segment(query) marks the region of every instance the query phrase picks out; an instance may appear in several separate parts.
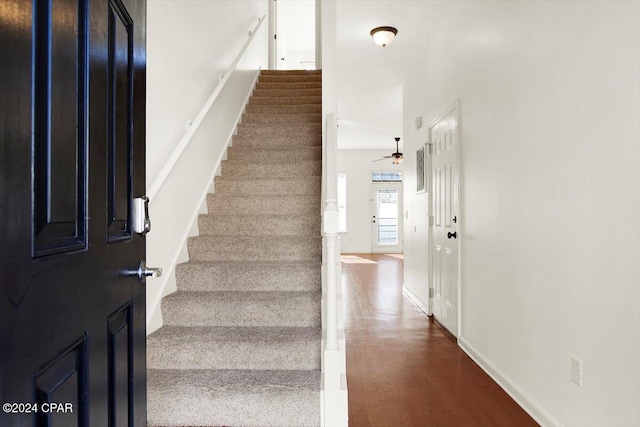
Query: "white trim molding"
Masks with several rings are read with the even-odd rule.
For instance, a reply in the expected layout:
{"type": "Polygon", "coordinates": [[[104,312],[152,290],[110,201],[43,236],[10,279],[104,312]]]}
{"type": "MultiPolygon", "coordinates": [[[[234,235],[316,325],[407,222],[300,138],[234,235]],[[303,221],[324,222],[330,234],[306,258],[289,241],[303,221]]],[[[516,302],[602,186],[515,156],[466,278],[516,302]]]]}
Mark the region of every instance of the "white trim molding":
{"type": "Polygon", "coordinates": [[[521,407],[539,424],[544,427],[563,427],[561,423],[550,414],[536,401],[532,398],[523,390],[510,378],[495,366],[482,354],[473,347],[463,336],[458,337],[458,344],[461,349],[479,366],[521,407]]]}
{"type": "Polygon", "coordinates": [[[403,285],[402,290],[405,295],[422,311],[428,316],[430,316],[430,314],[428,304],[423,301],[410,289],[405,285],[403,285]]]}

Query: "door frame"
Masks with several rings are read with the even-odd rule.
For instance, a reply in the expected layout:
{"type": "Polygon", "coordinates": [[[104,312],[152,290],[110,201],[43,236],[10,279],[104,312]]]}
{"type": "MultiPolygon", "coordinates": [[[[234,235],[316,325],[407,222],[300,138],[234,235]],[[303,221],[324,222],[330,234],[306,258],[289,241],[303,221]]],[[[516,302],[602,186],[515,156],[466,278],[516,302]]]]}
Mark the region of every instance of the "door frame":
{"type": "Polygon", "coordinates": [[[268,48],[269,52],[268,61],[268,69],[273,70],[277,69],[277,44],[276,40],[277,28],[277,9],[276,0],[269,0],[268,10],[269,22],[269,35],[268,48]]]}
{"type": "Polygon", "coordinates": [[[428,140],[425,144],[427,153],[425,156],[425,169],[428,179],[426,186],[429,192],[428,209],[428,222],[429,226],[428,239],[428,287],[429,291],[428,312],[428,316],[433,316],[433,255],[432,251],[433,233],[432,217],[433,207],[433,185],[432,152],[431,130],[435,124],[444,117],[453,111],[456,119],[456,124],[455,135],[457,143],[458,178],[456,187],[454,188],[458,211],[457,220],[457,240],[458,248],[457,271],[457,285],[456,308],[457,325],[456,340],[459,340],[462,335],[462,257],[463,255],[462,244],[464,240],[464,225],[465,217],[459,213],[463,212],[462,205],[462,188],[463,166],[461,153],[462,147],[460,111],[460,98],[456,99],[444,109],[441,109],[442,113],[431,120],[427,128],[428,140]]]}
{"type": "Polygon", "coordinates": [[[397,233],[399,244],[395,246],[400,246],[401,250],[378,251],[374,250],[376,233],[374,231],[373,221],[371,224],[371,253],[404,253],[404,238],[403,231],[404,233],[403,202],[403,197],[404,189],[403,182],[371,182],[372,203],[371,204],[371,218],[376,210],[375,202],[376,204],[375,189],[387,187],[392,188],[398,187],[400,191],[398,199],[398,218],[397,233]]]}

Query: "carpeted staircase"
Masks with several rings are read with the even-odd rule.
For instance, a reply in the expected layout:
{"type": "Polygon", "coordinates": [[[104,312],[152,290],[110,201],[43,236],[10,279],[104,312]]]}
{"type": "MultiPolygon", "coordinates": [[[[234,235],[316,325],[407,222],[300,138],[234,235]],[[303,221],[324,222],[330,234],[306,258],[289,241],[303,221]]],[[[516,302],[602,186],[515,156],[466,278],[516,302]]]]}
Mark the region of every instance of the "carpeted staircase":
{"type": "Polygon", "coordinates": [[[162,300],[164,327],[150,335],[147,342],[148,386],[148,422],[150,426],[320,426],[321,257],[320,216],[321,165],[321,71],[262,71],[226,160],[222,164],[222,176],[216,177],[214,194],[208,195],[208,214],[199,217],[199,236],[188,241],[190,261],[177,267],[178,291],[162,300]]]}

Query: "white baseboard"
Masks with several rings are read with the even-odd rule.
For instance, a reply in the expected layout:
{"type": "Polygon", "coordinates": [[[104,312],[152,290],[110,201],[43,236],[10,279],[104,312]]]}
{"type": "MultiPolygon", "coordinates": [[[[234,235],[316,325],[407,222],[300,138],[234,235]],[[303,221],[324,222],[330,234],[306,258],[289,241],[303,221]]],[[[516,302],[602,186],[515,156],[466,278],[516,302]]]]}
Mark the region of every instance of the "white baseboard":
{"type": "Polygon", "coordinates": [[[464,337],[460,336],[458,340],[459,347],[482,369],[524,410],[539,424],[544,427],[562,427],[562,424],[550,414],[537,402],[533,399],[512,380],[504,374],[470,344],[466,341],[464,337]]]}
{"type": "Polygon", "coordinates": [[[403,293],[419,308],[427,315],[429,316],[430,315],[428,305],[428,303],[423,302],[416,294],[407,287],[403,285],[402,289],[403,293]]]}

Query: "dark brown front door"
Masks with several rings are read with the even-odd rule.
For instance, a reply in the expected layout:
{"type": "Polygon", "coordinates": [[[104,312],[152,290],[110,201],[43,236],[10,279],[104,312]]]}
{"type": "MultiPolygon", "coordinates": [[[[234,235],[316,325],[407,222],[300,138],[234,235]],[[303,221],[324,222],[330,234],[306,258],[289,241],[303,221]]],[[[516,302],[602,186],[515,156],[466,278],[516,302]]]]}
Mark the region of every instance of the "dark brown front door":
{"type": "Polygon", "coordinates": [[[145,193],[145,0],[0,0],[0,211],[1,225],[0,346],[0,426],[144,426],[146,422],[145,339],[145,289],[133,273],[145,256],[145,238],[131,229],[132,199],[145,193]]]}

